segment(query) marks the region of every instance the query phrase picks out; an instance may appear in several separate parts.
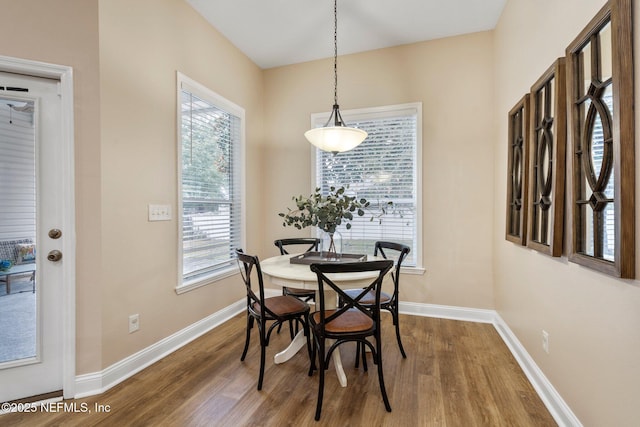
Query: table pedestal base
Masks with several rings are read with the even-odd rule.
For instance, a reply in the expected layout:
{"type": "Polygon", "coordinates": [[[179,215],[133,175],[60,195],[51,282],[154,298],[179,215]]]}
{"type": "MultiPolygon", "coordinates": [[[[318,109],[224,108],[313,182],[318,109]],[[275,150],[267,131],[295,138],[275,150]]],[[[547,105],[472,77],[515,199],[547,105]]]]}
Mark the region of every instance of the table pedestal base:
{"type": "MultiPolygon", "coordinates": [[[[300,330],[293,339],[289,346],[274,356],[274,362],[277,364],[284,363],[293,357],[300,349],[306,345],[306,339],[302,330],[300,330]]],[[[342,387],[347,387],[347,380],[341,360],[340,349],[335,349],[332,355],[332,358],[338,379],[342,387]]]]}

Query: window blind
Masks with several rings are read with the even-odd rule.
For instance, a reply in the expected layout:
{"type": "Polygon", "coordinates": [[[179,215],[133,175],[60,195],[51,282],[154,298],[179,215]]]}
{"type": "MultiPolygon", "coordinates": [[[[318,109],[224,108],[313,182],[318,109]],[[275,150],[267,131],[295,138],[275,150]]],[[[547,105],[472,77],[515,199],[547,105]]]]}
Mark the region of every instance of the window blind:
{"type": "MultiPolygon", "coordinates": [[[[36,181],[35,158],[35,134],[32,111],[19,111],[11,107],[4,101],[0,106],[0,240],[19,239],[29,238],[35,241],[36,235],[36,181]]],[[[5,100],[13,104],[24,104],[24,102],[5,100]]]]}
{"type": "Polygon", "coordinates": [[[240,153],[242,133],[242,118],[200,89],[183,82],[181,93],[181,184],[182,220],[182,267],[183,283],[197,281],[211,276],[235,264],[235,248],[241,247],[242,240],[241,171],[240,153]]]}
{"type": "MultiPolygon", "coordinates": [[[[347,253],[373,253],[375,241],[384,240],[407,244],[412,250],[406,260],[406,265],[415,267],[418,246],[417,225],[417,163],[418,111],[414,108],[395,110],[376,109],[372,112],[361,111],[353,116],[343,111],[344,120],[351,126],[365,130],[368,134],[366,140],[353,150],[335,155],[317,149],[316,156],[316,177],[317,185],[326,194],[331,186],[348,186],[348,193],[367,199],[371,204],[363,217],[356,216],[351,223],[352,227],[348,231],[343,223],[339,228],[342,239],[342,252],[347,253]],[[389,208],[387,202],[393,202],[393,207],[389,208]]],[[[314,123],[320,126],[325,122],[319,117],[314,123]]]]}

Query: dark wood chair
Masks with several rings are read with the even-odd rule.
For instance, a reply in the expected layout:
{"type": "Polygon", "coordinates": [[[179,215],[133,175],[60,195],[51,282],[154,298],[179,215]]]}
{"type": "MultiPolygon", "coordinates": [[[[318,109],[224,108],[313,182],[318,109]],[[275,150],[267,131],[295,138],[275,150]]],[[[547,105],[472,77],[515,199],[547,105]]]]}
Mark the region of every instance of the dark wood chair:
{"type": "MultiPolygon", "coordinates": [[[[281,255],[286,255],[290,253],[284,248],[287,246],[296,246],[299,250],[293,253],[304,252],[318,251],[321,239],[317,238],[286,238],[284,239],[278,239],[274,241],[274,245],[279,249],[281,255]]],[[[315,291],[313,290],[285,287],[283,285],[282,289],[283,295],[291,295],[305,302],[315,302],[315,291]]],[[[293,340],[293,336],[298,332],[297,326],[295,332],[291,321],[289,323],[290,334],[293,340]]],[[[277,332],[279,333],[281,329],[281,325],[280,325],[277,332]]]]}
{"type": "MultiPolygon", "coordinates": [[[[407,357],[402,343],[399,325],[399,312],[398,308],[400,271],[402,263],[410,251],[410,247],[406,245],[384,241],[379,241],[375,243],[374,256],[381,255],[383,258],[388,259],[388,255],[396,259],[395,269],[391,274],[393,280],[394,288],[392,296],[382,291],[380,301],[380,309],[390,311],[395,329],[398,345],[403,358],[407,357]]],[[[361,300],[362,305],[370,305],[374,303],[374,295],[370,293],[361,300]]],[[[353,296],[358,294],[361,290],[359,289],[349,289],[344,292],[353,296]]],[[[356,357],[356,367],[359,367],[359,361],[361,346],[357,346],[356,357]]],[[[363,365],[366,370],[366,364],[365,353],[362,352],[363,365]]]]}
{"type": "Polygon", "coordinates": [[[386,410],[391,413],[391,409],[384,384],[380,327],[380,299],[382,283],[385,276],[393,266],[393,260],[382,260],[377,261],[346,263],[338,264],[334,263],[312,264],[310,269],[317,274],[319,291],[319,310],[309,316],[310,328],[314,338],[309,376],[313,375],[316,353],[318,358],[319,386],[315,420],[320,420],[324,390],[324,380],[325,372],[333,352],[342,344],[349,342],[355,342],[360,346],[367,346],[371,351],[374,363],[377,364],[379,384],[386,410]],[[347,294],[326,275],[331,274],[336,281],[335,273],[378,272],[377,276],[373,279],[370,285],[361,289],[359,294],[354,296],[347,294]],[[343,302],[342,307],[326,310],[325,305],[324,289],[335,291],[343,302]],[[365,306],[359,301],[370,293],[374,294],[375,304],[365,306]],[[325,352],[326,339],[334,340],[325,352]],[[373,338],[376,347],[368,341],[369,336],[373,338]]]}
{"type": "MultiPolygon", "coordinates": [[[[302,246],[304,252],[317,251],[322,240],[318,238],[288,238],[286,239],[278,239],[274,241],[275,246],[279,248],[281,255],[286,255],[290,253],[285,248],[285,246],[302,246]]],[[[291,295],[306,302],[315,301],[315,291],[313,290],[283,287],[283,295],[291,295]]]]}
{"type": "Polygon", "coordinates": [[[286,321],[300,322],[307,338],[307,347],[310,358],[312,350],[310,342],[308,322],[310,309],[308,304],[294,297],[285,295],[267,298],[264,295],[264,288],[263,277],[258,257],[246,254],[240,249],[236,249],[236,253],[242,278],[246,287],[247,301],[247,325],[245,346],[240,361],[244,361],[249,346],[251,331],[255,322],[258,326],[259,336],[261,349],[260,370],[257,389],[261,391],[263,382],[266,352],[272,330],[278,325],[286,321]],[[255,282],[251,277],[257,278],[257,290],[255,282]],[[273,322],[268,329],[267,322],[273,322]]]}

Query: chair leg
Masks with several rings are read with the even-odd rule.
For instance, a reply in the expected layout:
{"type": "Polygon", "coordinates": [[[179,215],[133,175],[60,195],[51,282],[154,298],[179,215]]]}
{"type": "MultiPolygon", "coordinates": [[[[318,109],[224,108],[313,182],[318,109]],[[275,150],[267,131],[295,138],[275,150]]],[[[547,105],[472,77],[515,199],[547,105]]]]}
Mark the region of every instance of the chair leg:
{"type": "Polygon", "coordinates": [[[359,345],[361,348],[361,355],[362,359],[363,369],[365,372],[368,372],[368,369],[366,357],[366,353],[367,347],[363,344],[359,343],[359,345]]]}
{"type": "Polygon", "coordinates": [[[246,336],[244,349],[241,357],[241,361],[244,361],[249,346],[250,338],[250,333],[253,326],[253,321],[254,321],[253,317],[247,315],[247,321],[246,336]]]}
{"type": "Polygon", "coordinates": [[[315,363],[314,358],[312,352],[311,343],[311,339],[310,341],[311,335],[309,325],[309,321],[308,316],[305,316],[305,321],[303,324],[303,331],[306,338],[306,341],[309,358],[311,362],[311,369],[310,373],[312,374],[313,368],[315,367],[315,363]]]}
{"type": "Polygon", "coordinates": [[[375,357],[378,367],[378,376],[381,392],[387,413],[392,411],[388,398],[384,382],[382,358],[380,337],[379,334],[376,338],[376,353],[375,357]]]}
{"type": "MultiPolygon", "coordinates": [[[[282,289],[282,295],[285,296],[287,295],[286,290],[286,289],[284,286],[282,289]]],[[[279,335],[282,327],[282,324],[280,323],[278,326],[277,332],[279,335]]]]}
{"type": "MultiPolygon", "coordinates": [[[[295,335],[294,332],[293,326],[294,320],[289,320],[289,326],[290,336],[291,340],[293,340],[295,335]]],[[[296,334],[297,332],[297,321],[296,323],[296,334]]]]}
{"type": "Polygon", "coordinates": [[[323,398],[324,387],[325,367],[325,353],[324,338],[320,338],[318,357],[320,363],[319,370],[319,384],[317,405],[315,417],[316,422],[320,420],[323,398]]]}
{"type": "Polygon", "coordinates": [[[313,372],[316,368],[315,364],[315,360],[317,351],[317,343],[314,335],[311,336],[311,337],[313,341],[311,347],[310,368],[308,374],[308,376],[312,376],[313,372]]]}
{"type": "Polygon", "coordinates": [[[393,322],[395,326],[395,328],[397,339],[398,345],[401,352],[403,358],[407,357],[402,343],[401,338],[399,326],[399,316],[397,310],[397,308],[393,309],[395,310],[390,310],[392,315],[393,322]]]}
{"type": "Polygon", "coordinates": [[[363,368],[366,373],[368,369],[366,358],[366,349],[365,345],[360,342],[356,342],[355,368],[358,368],[360,359],[362,359],[363,368]]]}
{"type": "Polygon", "coordinates": [[[265,365],[266,355],[266,340],[265,333],[264,329],[265,325],[264,323],[258,325],[260,330],[260,344],[261,348],[260,365],[259,379],[257,389],[261,391],[263,382],[265,365]]]}

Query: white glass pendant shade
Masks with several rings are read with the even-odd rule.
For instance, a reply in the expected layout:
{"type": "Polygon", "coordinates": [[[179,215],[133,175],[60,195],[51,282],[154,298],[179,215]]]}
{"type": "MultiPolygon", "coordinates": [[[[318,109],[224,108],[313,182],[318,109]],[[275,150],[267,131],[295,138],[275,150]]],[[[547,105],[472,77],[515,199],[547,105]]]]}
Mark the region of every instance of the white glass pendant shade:
{"type": "Polygon", "coordinates": [[[335,153],[348,151],[354,148],[364,141],[368,133],[361,129],[342,126],[333,126],[331,127],[322,127],[309,130],[304,134],[307,140],[312,144],[321,150],[335,153]]]}

